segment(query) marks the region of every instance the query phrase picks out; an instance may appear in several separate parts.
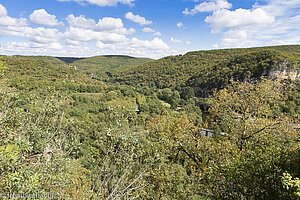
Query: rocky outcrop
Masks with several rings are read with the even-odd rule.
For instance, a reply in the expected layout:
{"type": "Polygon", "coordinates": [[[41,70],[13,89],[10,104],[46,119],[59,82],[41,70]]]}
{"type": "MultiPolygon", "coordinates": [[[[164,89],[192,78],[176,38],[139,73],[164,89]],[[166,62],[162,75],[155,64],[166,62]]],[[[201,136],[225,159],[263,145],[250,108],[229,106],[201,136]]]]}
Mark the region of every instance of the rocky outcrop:
{"type": "Polygon", "coordinates": [[[281,80],[288,79],[295,81],[296,80],[300,80],[300,72],[299,67],[295,64],[292,65],[294,66],[290,66],[290,63],[287,61],[282,61],[280,62],[276,62],[274,63],[275,67],[271,68],[271,69],[264,73],[267,78],[273,80],[277,79],[281,80]]]}
{"type": "MultiPolygon", "coordinates": [[[[296,64],[289,63],[288,61],[274,61],[269,64],[269,66],[265,67],[265,70],[261,70],[257,69],[262,66],[257,66],[257,68],[253,69],[252,70],[252,77],[251,75],[247,75],[243,77],[238,74],[233,77],[227,77],[229,79],[244,81],[250,81],[254,79],[259,79],[262,77],[272,80],[286,80],[299,81],[300,79],[300,67],[296,64]],[[256,77],[253,77],[253,74],[255,74],[255,70],[260,71],[256,77]]],[[[216,86],[209,84],[204,84],[204,86],[199,86],[199,84],[195,86],[193,86],[194,91],[197,97],[207,98],[208,97],[212,94],[215,89],[219,90],[224,88],[225,86],[226,88],[227,82],[222,80],[220,81],[223,85],[216,86]]],[[[225,74],[224,77],[226,77],[227,76],[225,74]]],[[[232,70],[234,73],[236,72],[232,70]]],[[[240,73],[243,75],[245,74],[240,73]]]]}

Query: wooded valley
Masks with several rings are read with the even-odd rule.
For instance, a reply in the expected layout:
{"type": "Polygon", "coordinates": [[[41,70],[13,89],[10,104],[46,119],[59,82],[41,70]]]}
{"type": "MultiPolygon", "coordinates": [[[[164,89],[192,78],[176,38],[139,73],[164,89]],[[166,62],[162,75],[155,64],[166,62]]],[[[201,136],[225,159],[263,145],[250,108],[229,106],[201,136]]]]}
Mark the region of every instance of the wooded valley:
{"type": "Polygon", "coordinates": [[[199,200],[218,199],[300,199],[300,159],[299,138],[300,122],[300,45],[282,46],[190,52],[184,55],[171,56],[156,60],[123,56],[99,56],[88,58],[59,58],[43,56],[0,56],[0,194],[13,194],[48,193],[55,195],[55,199],[160,199],[164,200],[183,199],[199,200]]]}

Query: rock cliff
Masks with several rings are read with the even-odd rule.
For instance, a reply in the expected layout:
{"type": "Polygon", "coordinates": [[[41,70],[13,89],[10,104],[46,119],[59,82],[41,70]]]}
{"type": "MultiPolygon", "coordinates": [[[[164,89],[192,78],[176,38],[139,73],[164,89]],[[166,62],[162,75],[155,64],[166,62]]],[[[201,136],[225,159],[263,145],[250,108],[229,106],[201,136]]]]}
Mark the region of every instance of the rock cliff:
{"type": "Polygon", "coordinates": [[[279,62],[276,62],[274,63],[275,67],[271,68],[271,69],[264,73],[268,79],[272,79],[273,80],[278,79],[282,80],[286,79],[290,79],[294,81],[296,80],[300,80],[300,73],[299,66],[298,66],[295,64],[291,67],[289,62],[287,61],[283,61],[279,62]]]}

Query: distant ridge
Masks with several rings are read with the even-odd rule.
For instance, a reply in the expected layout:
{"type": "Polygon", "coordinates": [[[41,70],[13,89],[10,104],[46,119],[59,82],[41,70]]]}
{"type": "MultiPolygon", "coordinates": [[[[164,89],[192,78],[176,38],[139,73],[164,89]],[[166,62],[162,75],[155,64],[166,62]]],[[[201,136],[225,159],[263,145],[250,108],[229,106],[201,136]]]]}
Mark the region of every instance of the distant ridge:
{"type": "Polygon", "coordinates": [[[100,57],[113,58],[135,58],[135,57],[124,55],[100,55],[100,56],[84,57],[54,57],[64,62],[69,64],[74,62],[77,61],[84,59],[96,57],[100,57]]]}
{"type": "Polygon", "coordinates": [[[80,58],[76,57],[54,57],[64,62],[69,64],[79,60],[86,59],[85,57],[80,58]]]}
{"type": "MultiPolygon", "coordinates": [[[[122,84],[141,85],[149,86],[154,85],[159,88],[183,86],[189,86],[195,88],[200,88],[206,91],[210,91],[216,88],[223,88],[233,78],[243,80],[246,78],[255,79],[260,78],[264,73],[266,76],[271,68],[279,68],[275,63],[281,63],[280,66],[285,66],[290,69],[288,73],[294,77],[293,79],[297,79],[299,73],[293,70],[299,70],[300,62],[300,45],[285,45],[281,46],[274,46],[247,48],[236,48],[230,49],[208,50],[192,51],[182,55],[170,56],[148,62],[128,68],[120,68],[112,74],[115,81],[122,84]]],[[[278,69],[274,70],[279,73],[278,69]]],[[[288,72],[283,72],[281,75],[288,72]]]]}
{"type": "Polygon", "coordinates": [[[124,55],[104,55],[101,57],[115,57],[128,58],[135,58],[135,57],[124,55]]]}

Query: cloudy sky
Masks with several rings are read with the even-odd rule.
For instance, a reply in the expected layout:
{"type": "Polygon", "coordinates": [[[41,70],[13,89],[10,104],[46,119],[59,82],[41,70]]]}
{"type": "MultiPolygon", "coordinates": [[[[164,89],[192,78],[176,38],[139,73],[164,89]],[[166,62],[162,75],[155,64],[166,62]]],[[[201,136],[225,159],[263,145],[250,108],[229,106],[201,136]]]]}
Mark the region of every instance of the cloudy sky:
{"type": "Polygon", "coordinates": [[[117,54],[129,55],[139,57],[145,57],[158,58],[169,55],[180,54],[196,50],[274,45],[291,44],[300,44],[300,0],[172,0],[0,0],[0,54],[11,55],[19,54],[24,55],[40,55],[85,57],[98,55],[117,54]]]}

